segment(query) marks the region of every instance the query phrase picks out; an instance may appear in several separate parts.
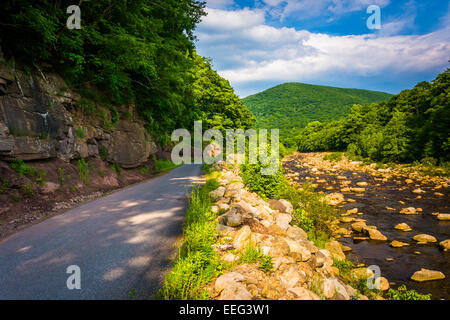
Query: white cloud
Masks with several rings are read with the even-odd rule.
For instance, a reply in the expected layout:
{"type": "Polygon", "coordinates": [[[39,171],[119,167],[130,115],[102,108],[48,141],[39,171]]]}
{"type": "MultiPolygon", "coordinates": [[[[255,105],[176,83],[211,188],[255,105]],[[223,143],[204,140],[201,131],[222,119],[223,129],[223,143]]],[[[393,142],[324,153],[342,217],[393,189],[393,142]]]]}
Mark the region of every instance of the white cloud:
{"type": "Polygon", "coordinates": [[[264,11],[260,10],[251,10],[247,8],[243,9],[244,10],[231,11],[209,8],[207,10],[208,15],[204,17],[201,23],[201,29],[207,29],[211,31],[230,31],[238,29],[242,29],[257,25],[264,23],[265,19],[265,15],[264,11]]]}
{"type": "Polygon", "coordinates": [[[389,4],[391,0],[310,0],[262,0],[266,5],[266,9],[273,17],[280,18],[281,21],[290,16],[296,15],[298,17],[307,17],[309,18],[321,16],[327,16],[331,15],[335,16],[342,15],[349,12],[364,10],[370,5],[377,5],[383,8],[389,4]]]}
{"type": "Polygon", "coordinates": [[[260,81],[280,81],[322,82],[327,79],[339,77],[371,77],[425,71],[445,65],[450,53],[450,28],[448,24],[439,31],[424,35],[388,36],[389,32],[376,34],[339,36],[328,35],[290,28],[276,28],[265,24],[264,16],[260,10],[249,10],[229,11],[208,9],[210,20],[201,23],[197,32],[199,53],[213,58],[215,66],[219,69],[219,73],[237,87],[260,81]]]}

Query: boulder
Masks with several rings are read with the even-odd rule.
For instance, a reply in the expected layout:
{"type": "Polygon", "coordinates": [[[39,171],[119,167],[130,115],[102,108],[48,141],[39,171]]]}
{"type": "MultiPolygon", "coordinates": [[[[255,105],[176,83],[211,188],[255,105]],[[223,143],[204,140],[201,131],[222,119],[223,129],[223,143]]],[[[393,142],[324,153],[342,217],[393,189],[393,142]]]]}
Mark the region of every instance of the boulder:
{"type": "Polygon", "coordinates": [[[413,241],[414,240],[418,242],[433,243],[437,242],[437,239],[433,236],[425,234],[418,234],[413,237],[413,241]]]}
{"type": "Polygon", "coordinates": [[[410,244],[406,243],[400,241],[394,240],[390,243],[390,246],[394,248],[398,248],[406,246],[410,246],[408,245],[410,244]]]}
{"type": "Polygon", "coordinates": [[[437,215],[437,219],[443,221],[450,221],[450,214],[447,214],[441,213],[437,215]]]}
{"type": "Polygon", "coordinates": [[[441,248],[445,251],[450,251],[450,239],[446,239],[448,240],[441,241],[439,244],[441,248]]]}
{"type": "Polygon", "coordinates": [[[289,224],[292,220],[292,216],[289,214],[279,213],[275,215],[275,222],[281,229],[286,230],[288,229],[289,225],[289,224]]]}
{"type": "Polygon", "coordinates": [[[121,120],[117,125],[116,130],[111,133],[111,142],[107,150],[106,160],[111,163],[116,163],[125,168],[134,168],[146,162],[149,156],[158,152],[155,142],[151,141],[145,128],[137,123],[127,120],[121,120]]]}
{"type": "Polygon", "coordinates": [[[428,281],[445,279],[445,275],[442,272],[438,271],[430,270],[423,268],[421,270],[417,271],[411,276],[411,280],[418,281],[416,282],[421,282],[428,281]]]}
{"type": "Polygon", "coordinates": [[[332,193],[327,195],[326,194],[326,198],[328,202],[330,205],[335,206],[343,202],[344,200],[344,195],[343,195],[340,193],[332,193]]]}
{"type": "Polygon", "coordinates": [[[412,229],[408,224],[404,223],[399,223],[401,224],[397,224],[394,228],[398,230],[406,232],[411,231],[412,231],[412,229]]]}
{"type": "Polygon", "coordinates": [[[279,211],[283,213],[291,214],[293,212],[293,208],[292,204],[289,201],[282,199],[278,200],[269,200],[268,202],[270,206],[274,209],[279,211]]]}
{"type": "Polygon", "coordinates": [[[326,250],[328,250],[333,258],[340,260],[344,260],[345,259],[345,255],[343,251],[342,250],[340,243],[335,240],[332,240],[326,244],[326,250]]]}
{"type": "Polygon", "coordinates": [[[251,236],[251,231],[249,226],[245,225],[235,234],[233,242],[233,246],[238,250],[242,250],[243,249],[250,244],[251,236]]]}
{"type": "Polygon", "coordinates": [[[287,232],[287,236],[293,240],[297,241],[300,240],[307,240],[308,237],[305,231],[302,229],[296,226],[293,226],[289,225],[286,231],[287,232]]]}
{"type": "Polygon", "coordinates": [[[225,193],[225,187],[221,186],[220,187],[215,190],[214,190],[209,193],[210,197],[216,201],[217,201],[223,197],[225,193]]]}
{"type": "Polygon", "coordinates": [[[400,213],[403,214],[407,215],[411,215],[418,214],[418,210],[417,212],[416,208],[412,207],[409,207],[401,209],[400,213]]]}
{"type": "Polygon", "coordinates": [[[294,295],[296,300],[321,300],[321,298],[311,291],[303,287],[297,286],[299,287],[289,288],[287,290],[288,292],[293,294],[294,295]]]}
{"type": "Polygon", "coordinates": [[[311,252],[297,241],[295,241],[287,238],[283,240],[288,244],[288,246],[291,254],[294,254],[294,257],[296,253],[298,258],[300,258],[299,261],[307,261],[309,260],[311,256],[311,252]]]}
{"type": "Polygon", "coordinates": [[[354,231],[360,233],[364,232],[364,231],[367,227],[366,223],[361,221],[360,221],[353,223],[351,226],[354,231]]]}
{"type": "Polygon", "coordinates": [[[371,240],[384,241],[388,240],[387,239],[387,237],[385,236],[379,231],[375,229],[371,228],[365,228],[366,232],[371,240]]]}
{"type": "Polygon", "coordinates": [[[224,225],[231,227],[235,227],[240,226],[243,222],[243,218],[240,214],[230,210],[230,211],[226,213],[219,217],[218,218],[219,222],[224,225]]]}
{"type": "Polygon", "coordinates": [[[222,275],[217,278],[214,285],[215,292],[218,293],[222,292],[226,287],[234,283],[241,282],[245,281],[245,277],[241,274],[236,272],[229,272],[227,273],[222,275]]]}
{"type": "Polygon", "coordinates": [[[245,285],[244,285],[240,283],[232,283],[223,290],[219,298],[219,300],[251,300],[253,297],[251,293],[246,289],[245,285]]]}

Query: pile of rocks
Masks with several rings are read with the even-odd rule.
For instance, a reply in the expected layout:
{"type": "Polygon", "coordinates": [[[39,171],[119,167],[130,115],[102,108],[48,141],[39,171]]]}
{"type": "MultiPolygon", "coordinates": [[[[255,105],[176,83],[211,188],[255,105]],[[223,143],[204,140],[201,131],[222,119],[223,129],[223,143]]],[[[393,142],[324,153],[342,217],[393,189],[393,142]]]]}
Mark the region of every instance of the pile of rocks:
{"type": "Polygon", "coordinates": [[[281,299],[304,300],[333,299],[343,300],[356,299],[368,299],[346,283],[339,277],[339,270],[333,266],[333,258],[340,259],[346,259],[340,244],[336,241],[331,241],[324,250],[316,247],[313,242],[309,241],[306,233],[300,228],[291,224],[293,208],[292,204],[285,200],[274,200],[264,201],[255,193],[247,191],[237,169],[229,169],[225,163],[215,167],[222,172],[219,179],[220,187],[209,194],[216,201],[213,210],[219,214],[218,220],[220,225],[220,243],[227,244],[215,246],[224,261],[237,264],[234,268],[211,282],[207,289],[212,298],[224,300],[233,299],[281,299]],[[263,253],[272,257],[273,270],[266,273],[259,268],[257,263],[247,264],[239,264],[240,255],[248,246],[259,247],[263,253]]]}

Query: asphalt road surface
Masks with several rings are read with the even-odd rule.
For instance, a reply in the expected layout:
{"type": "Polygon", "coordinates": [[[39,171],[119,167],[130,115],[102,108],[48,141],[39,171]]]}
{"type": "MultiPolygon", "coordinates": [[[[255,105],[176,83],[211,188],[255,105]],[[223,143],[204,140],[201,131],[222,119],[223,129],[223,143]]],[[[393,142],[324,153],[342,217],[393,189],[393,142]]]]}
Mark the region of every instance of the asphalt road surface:
{"type": "Polygon", "coordinates": [[[163,279],[163,273],[169,266],[168,256],[174,252],[174,242],[181,233],[185,210],[187,203],[185,189],[201,179],[201,165],[182,165],[164,175],[138,185],[130,187],[53,217],[19,232],[0,242],[0,300],[15,299],[153,299],[163,279]]]}

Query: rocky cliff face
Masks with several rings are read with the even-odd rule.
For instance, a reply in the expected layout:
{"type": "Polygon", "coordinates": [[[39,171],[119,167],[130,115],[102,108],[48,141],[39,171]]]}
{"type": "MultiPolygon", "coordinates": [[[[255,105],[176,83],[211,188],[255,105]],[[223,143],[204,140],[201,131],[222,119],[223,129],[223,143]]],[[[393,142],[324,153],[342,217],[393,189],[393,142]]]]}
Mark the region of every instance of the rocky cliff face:
{"type": "MultiPolygon", "coordinates": [[[[54,158],[59,158],[65,161],[81,158],[102,156],[109,162],[117,164],[125,168],[137,167],[147,161],[150,155],[155,154],[158,150],[157,146],[145,129],[142,122],[135,120],[121,119],[113,126],[105,126],[103,122],[95,116],[87,116],[81,112],[77,102],[81,97],[67,88],[67,85],[59,75],[44,66],[33,71],[17,70],[12,63],[7,63],[3,58],[0,51],[0,160],[11,160],[16,158],[24,160],[34,160],[54,158]]],[[[108,109],[102,109],[101,113],[107,118],[112,118],[108,109]]],[[[121,106],[118,110],[133,110],[132,106],[121,106]]]]}

